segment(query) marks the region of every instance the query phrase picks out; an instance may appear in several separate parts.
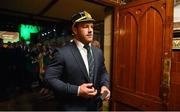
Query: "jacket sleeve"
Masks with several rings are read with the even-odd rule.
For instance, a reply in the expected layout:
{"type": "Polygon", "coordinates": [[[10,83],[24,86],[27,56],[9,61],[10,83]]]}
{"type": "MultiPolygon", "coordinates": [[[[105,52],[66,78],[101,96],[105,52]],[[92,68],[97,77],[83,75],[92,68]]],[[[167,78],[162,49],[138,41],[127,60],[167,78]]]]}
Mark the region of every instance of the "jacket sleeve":
{"type": "Polygon", "coordinates": [[[105,60],[102,52],[100,49],[101,59],[101,74],[100,72],[101,76],[101,81],[100,85],[103,86],[109,87],[109,75],[106,69],[104,62],[105,60]]]}
{"type": "Polygon", "coordinates": [[[54,58],[52,59],[47,67],[47,69],[45,75],[45,80],[50,87],[54,90],[61,94],[73,95],[77,95],[78,91],[78,86],[76,85],[72,85],[68,83],[66,83],[63,79],[64,72],[63,74],[64,66],[64,59],[63,52],[62,54],[59,48],[58,51],[57,49],[55,54],[54,52],[54,58]]]}

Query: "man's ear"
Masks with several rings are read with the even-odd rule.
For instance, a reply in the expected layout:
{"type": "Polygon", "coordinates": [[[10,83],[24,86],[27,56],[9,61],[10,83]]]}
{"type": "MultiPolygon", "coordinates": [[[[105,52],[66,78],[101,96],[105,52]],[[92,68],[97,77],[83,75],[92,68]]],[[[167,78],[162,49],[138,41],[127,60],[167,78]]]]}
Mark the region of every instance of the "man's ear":
{"type": "Polygon", "coordinates": [[[72,30],[74,34],[77,34],[77,28],[76,27],[72,27],[72,30]]]}

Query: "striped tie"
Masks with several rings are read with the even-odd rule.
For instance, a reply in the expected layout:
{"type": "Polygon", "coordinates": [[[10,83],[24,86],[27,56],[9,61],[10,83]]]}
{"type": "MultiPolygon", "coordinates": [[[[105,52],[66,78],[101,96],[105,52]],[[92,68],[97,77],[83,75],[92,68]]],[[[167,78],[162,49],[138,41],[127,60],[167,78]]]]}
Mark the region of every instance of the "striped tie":
{"type": "Polygon", "coordinates": [[[94,61],[93,56],[91,52],[91,49],[89,45],[85,45],[84,48],[87,49],[87,56],[89,68],[89,77],[92,82],[93,80],[94,66],[94,61]]]}

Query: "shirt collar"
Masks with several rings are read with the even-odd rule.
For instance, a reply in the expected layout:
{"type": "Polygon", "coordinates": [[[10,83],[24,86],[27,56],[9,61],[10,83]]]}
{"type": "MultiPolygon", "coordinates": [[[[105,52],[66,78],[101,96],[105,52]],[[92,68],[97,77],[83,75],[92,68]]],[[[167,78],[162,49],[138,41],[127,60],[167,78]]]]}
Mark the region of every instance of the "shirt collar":
{"type": "MultiPolygon", "coordinates": [[[[84,48],[84,44],[78,40],[74,38],[74,40],[76,44],[79,49],[83,49],[84,48]]],[[[88,45],[91,46],[91,43],[88,45]]]]}

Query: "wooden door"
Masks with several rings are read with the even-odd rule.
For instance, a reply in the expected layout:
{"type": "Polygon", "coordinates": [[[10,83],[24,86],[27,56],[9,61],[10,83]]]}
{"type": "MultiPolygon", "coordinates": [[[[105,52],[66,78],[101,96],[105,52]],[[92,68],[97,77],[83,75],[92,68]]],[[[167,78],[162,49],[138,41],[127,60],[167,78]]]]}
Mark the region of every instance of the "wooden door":
{"type": "Polygon", "coordinates": [[[115,25],[114,31],[113,50],[113,57],[112,80],[112,92],[111,109],[114,110],[166,110],[168,105],[168,97],[170,81],[171,50],[172,26],[172,2],[169,0],[138,0],[127,5],[116,7],[114,15],[115,15],[114,25],[115,25]]]}

